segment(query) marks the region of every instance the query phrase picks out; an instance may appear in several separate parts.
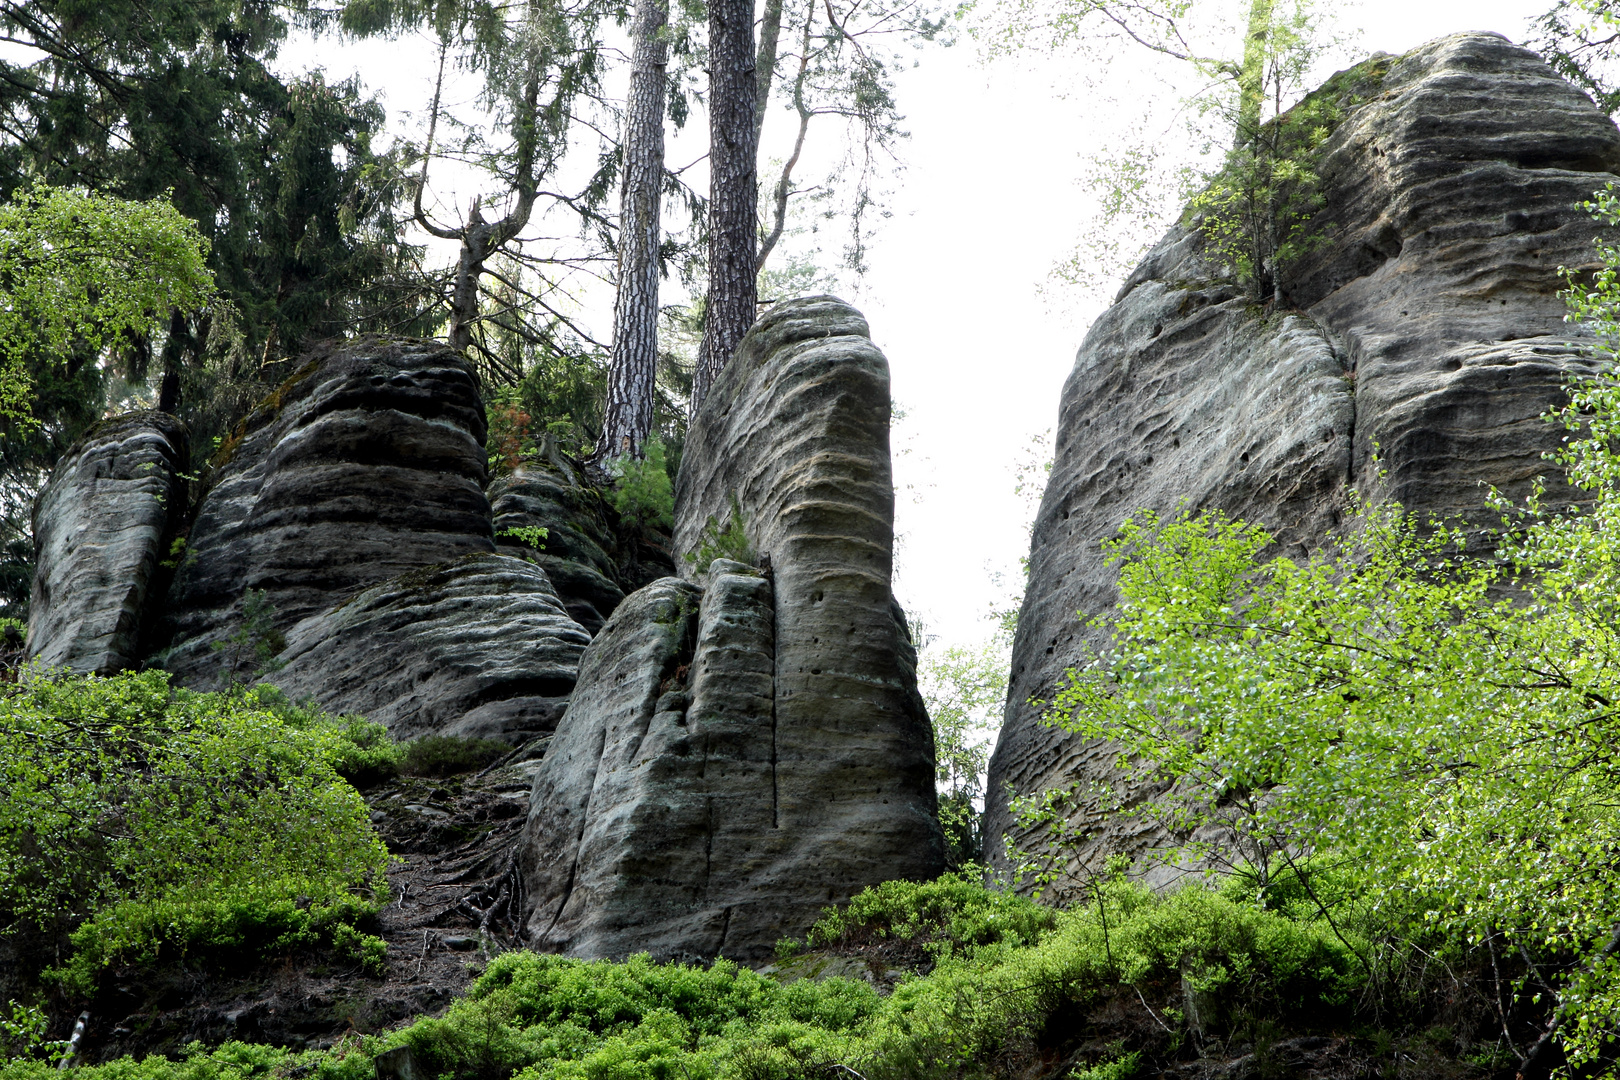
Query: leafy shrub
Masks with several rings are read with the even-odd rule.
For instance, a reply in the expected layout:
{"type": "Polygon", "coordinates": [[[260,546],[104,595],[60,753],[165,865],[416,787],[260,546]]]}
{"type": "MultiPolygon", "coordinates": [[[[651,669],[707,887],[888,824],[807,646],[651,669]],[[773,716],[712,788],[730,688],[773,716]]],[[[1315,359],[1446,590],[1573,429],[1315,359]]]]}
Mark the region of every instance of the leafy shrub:
{"type": "Polygon", "coordinates": [[[1015,944],[1032,944],[1055,925],[1057,914],[1013,893],[989,891],[960,871],[923,883],[892,881],[862,891],[845,906],[831,909],[807,933],[806,944],[813,948],[855,944],[885,938],[919,941],[939,948],[972,947],[1005,941],[1015,944]]]}
{"type": "Polygon", "coordinates": [[[502,529],[496,533],[497,538],[509,536],[521,543],[536,550],[543,550],[545,546],[543,542],[549,535],[549,529],[539,526],[519,526],[502,529]]]}
{"type": "Polygon", "coordinates": [[[242,949],[276,950],[320,941],[332,926],[363,919],[373,908],[360,892],[382,874],[389,856],[370,826],[366,805],[336,769],[355,746],[329,724],[291,725],[255,693],[223,695],[172,690],[159,671],[105,678],[30,670],[0,696],[0,925],[71,946],[49,977],[68,993],[89,994],[106,967],[125,962],[148,963],[242,949]]]}
{"type": "MultiPolygon", "coordinates": [[[[1088,1010],[1119,989],[1174,986],[1190,963],[1205,989],[1240,1008],[1281,1015],[1342,1004],[1359,984],[1359,968],[1347,949],[1323,928],[1194,886],[1164,898],[1116,879],[1106,887],[1103,906],[1052,913],[953,875],[930,884],[893,883],[868,890],[818,923],[817,941],[857,933],[958,935],[929,976],[904,979],[886,999],[864,981],[840,978],[781,983],[722,959],[707,967],[652,962],[644,954],[619,963],[516,952],[500,955],[442,1016],[420,1019],[402,1031],[322,1054],[229,1044],[209,1054],[195,1049],[179,1063],[152,1058],[76,1070],[80,1080],[241,1080],[270,1074],[328,1080],[369,1080],[374,1055],[407,1044],[423,1073],[444,1080],[796,1080],[858,1075],[869,1080],[949,1080],[1007,1074],[1008,1050],[1039,1031],[1058,1009],[1088,1010]]],[[[1106,1060],[1076,1074],[1090,1080],[1125,1080],[1141,1063],[1141,1054],[1113,1045],[1106,1060]]],[[[0,1067],[0,1080],[47,1080],[31,1063],[0,1067]]]]}
{"type": "Polygon", "coordinates": [[[410,775],[436,777],[443,777],[481,769],[510,751],[511,747],[498,740],[441,735],[420,737],[402,745],[402,771],[410,775]]]}
{"type": "Polygon", "coordinates": [[[33,1059],[49,1055],[53,1052],[60,1053],[63,1044],[47,1040],[48,1018],[43,1009],[37,1006],[25,1006],[13,1001],[0,1010],[0,1062],[18,1059],[33,1059]]]}
{"type": "Polygon", "coordinates": [[[624,519],[634,522],[646,532],[673,525],[673,492],[663,442],[655,436],[646,441],[643,459],[625,459],[612,496],[612,504],[624,519]]]}
{"type": "Polygon", "coordinates": [[[381,977],[387,974],[387,944],[381,937],[365,934],[348,924],[338,924],[333,928],[331,936],[332,951],[338,958],[356,963],[366,974],[381,977]]]}
{"type": "Polygon", "coordinates": [[[723,527],[712,514],[700,534],[698,547],[686,555],[686,561],[704,572],[715,559],[726,558],[745,563],[754,563],[755,555],[747,537],[738,499],[732,494],[731,501],[731,515],[723,527]]]}

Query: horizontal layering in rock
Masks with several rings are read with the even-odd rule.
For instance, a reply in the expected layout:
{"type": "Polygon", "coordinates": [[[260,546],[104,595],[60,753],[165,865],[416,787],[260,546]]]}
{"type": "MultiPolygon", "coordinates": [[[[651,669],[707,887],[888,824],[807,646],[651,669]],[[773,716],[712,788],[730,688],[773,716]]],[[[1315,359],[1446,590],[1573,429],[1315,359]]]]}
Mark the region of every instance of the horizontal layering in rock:
{"type": "Polygon", "coordinates": [[[943,845],[935,813],[932,732],[915,685],[915,658],[891,592],[893,499],[888,440],[890,406],[887,365],[858,313],[830,296],[779,304],[760,319],[712,390],[689,433],[677,485],[676,549],[688,580],[660,580],[629,596],[586,651],[575,696],[537,777],[524,850],[534,946],[578,955],[767,956],[778,938],[807,929],[822,906],[884,879],[930,877],[943,867],[943,845]]]}
{"type": "MultiPolygon", "coordinates": [[[[1223,270],[1205,263],[1197,233],[1176,228],[1147,256],[1085,339],[1062,395],[1054,465],[1033,533],[1029,584],[1018,624],[1006,720],[990,769],[986,829],[994,865],[1007,867],[1001,836],[1026,843],[1009,810],[1008,797],[1112,775],[1113,750],[1043,727],[1029,699],[1044,698],[1081,654],[1081,617],[1107,611],[1116,595],[1100,546],[1132,510],[1217,507],[1272,527],[1286,551],[1303,553],[1337,525],[1346,483],[1426,514],[1461,515],[1482,532],[1496,521],[1484,508],[1484,483],[1521,496],[1561,433],[1538,418],[1560,400],[1563,378],[1585,364],[1564,320],[1557,267],[1591,265],[1595,224],[1576,206],[1609,181],[1620,164],[1620,136],[1612,121],[1532,54],[1493,34],[1463,34],[1437,40],[1402,58],[1378,57],[1328,84],[1352,106],[1326,146],[1319,171],[1325,203],[1311,226],[1325,241],[1307,257],[1279,272],[1276,312],[1261,319],[1223,270]]],[[[1148,826],[1101,825],[1081,857],[1142,850],[1158,835],[1148,826]]]]}
{"type": "Polygon", "coordinates": [[[479,554],[393,578],[290,628],[277,662],[283,666],[266,677],[295,700],[313,699],[330,712],[359,714],[386,725],[396,740],[434,734],[500,739],[515,744],[552,730],[566,707],[589,635],[566,611],[543,571],[529,562],[505,556],[479,554]]]}
{"type": "Polygon", "coordinates": [[[263,590],[273,610],[274,629],[281,632],[360,589],[405,572],[494,548],[489,506],[485,494],[485,417],[473,374],[466,361],[440,343],[362,339],[314,356],[240,424],[216,460],[214,478],[200,506],[165,611],[173,644],[164,665],[185,681],[206,686],[218,680],[222,660],[212,646],[240,630],[245,590],[263,590]]]}
{"type": "Polygon", "coordinates": [[[105,674],[136,666],[141,659],[148,600],[186,509],[187,434],[184,425],[168,414],[150,411],[127,414],[97,424],[61,458],[34,507],[33,524],[36,552],[28,642],[29,656],[47,665],[105,674]]]}

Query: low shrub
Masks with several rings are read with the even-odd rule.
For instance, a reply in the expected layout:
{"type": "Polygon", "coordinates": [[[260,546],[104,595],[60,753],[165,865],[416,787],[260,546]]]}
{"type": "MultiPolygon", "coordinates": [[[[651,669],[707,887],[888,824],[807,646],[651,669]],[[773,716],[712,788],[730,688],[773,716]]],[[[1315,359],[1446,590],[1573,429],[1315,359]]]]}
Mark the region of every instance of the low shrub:
{"type": "Polygon", "coordinates": [[[674,500],[672,483],[665,448],[661,439],[655,436],[646,441],[643,459],[626,458],[621,463],[621,471],[611,496],[611,503],[624,520],[634,523],[646,532],[669,528],[673,523],[674,500]]]}
{"type": "MultiPolygon", "coordinates": [[[[930,882],[891,881],[862,891],[845,906],[830,909],[807,933],[804,944],[811,948],[849,946],[886,938],[922,943],[937,953],[1006,941],[1015,944],[1032,944],[1056,925],[1057,913],[1016,894],[988,890],[968,876],[973,870],[948,874],[930,882]]],[[[796,951],[796,943],[784,943],[781,952],[796,951]]]]}
{"type": "Polygon", "coordinates": [[[21,960],[69,996],[88,996],[109,967],[253,952],[259,954],[330,942],[334,927],[363,922],[374,909],[368,890],[388,865],[387,851],[370,825],[368,808],[338,767],[365,757],[376,734],[352,722],[291,715],[283,703],[258,693],[203,694],[173,689],[159,670],[104,678],[28,669],[20,682],[0,689],[0,929],[35,947],[19,951],[21,960]]]}
{"type": "Polygon", "coordinates": [[[439,735],[431,735],[419,738],[400,745],[401,759],[401,771],[409,775],[429,777],[444,777],[480,769],[492,763],[510,751],[511,747],[499,740],[439,735]]]}

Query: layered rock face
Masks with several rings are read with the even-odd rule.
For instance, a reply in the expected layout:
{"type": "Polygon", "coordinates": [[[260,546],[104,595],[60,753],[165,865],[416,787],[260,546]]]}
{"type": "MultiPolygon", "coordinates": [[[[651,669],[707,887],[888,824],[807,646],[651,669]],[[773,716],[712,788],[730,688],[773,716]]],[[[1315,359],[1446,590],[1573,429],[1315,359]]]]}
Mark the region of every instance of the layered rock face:
{"type": "Polygon", "coordinates": [[[617,562],[610,553],[617,541],[598,490],[582,483],[566,462],[524,463],[489,486],[489,493],[497,545],[500,552],[532,561],[544,569],[570,615],[592,634],[597,633],[625,596],[617,562]],[[544,528],[548,532],[539,550],[525,543],[512,530],[544,528]]]}
{"type": "Polygon", "coordinates": [[[412,570],[494,550],[490,510],[483,490],[485,419],[473,374],[465,360],[439,342],[361,339],[312,356],[303,367],[241,423],[222,452],[215,481],[199,506],[183,559],[168,597],[165,617],[173,645],[163,663],[185,683],[207,686],[218,679],[222,660],[212,647],[241,628],[245,590],[263,590],[272,608],[274,629],[283,632],[354,593],[412,570]]]}
{"type": "Polygon", "coordinates": [[[187,487],[181,476],[188,456],[186,427],[172,415],[148,410],[102,421],[62,457],[34,506],[33,523],[37,559],[31,599],[28,653],[46,665],[104,674],[135,667],[142,658],[142,636],[146,603],[186,507],[187,487]]]}
{"type": "Polygon", "coordinates": [[[543,571],[529,562],[501,555],[471,555],[451,563],[406,574],[364,591],[329,610],[299,621],[287,634],[280,669],[266,677],[296,700],[312,698],[330,713],[358,713],[386,725],[397,740],[435,734],[498,739],[517,744],[553,730],[566,707],[589,635],[569,615],[543,571]]]}
{"type": "MultiPolygon", "coordinates": [[[[1113,776],[1111,747],[1073,739],[1040,724],[1034,706],[1085,653],[1080,620],[1112,606],[1115,580],[1099,547],[1135,509],[1217,508],[1270,526],[1289,554],[1313,548],[1338,524],[1345,484],[1424,513],[1464,517],[1482,534],[1497,520],[1483,509],[1484,483],[1518,497],[1551,466],[1541,458],[1561,434],[1538,417],[1561,400],[1564,376],[1586,366],[1563,316],[1557,267],[1592,265],[1595,224],[1577,207],[1620,169],[1620,135],[1611,121],[1530,53],[1493,34],[1463,34],[1437,40],[1400,59],[1376,59],[1342,82],[1364,92],[1329,141],[1320,169],[1325,204],[1313,225],[1327,243],[1279,276],[1276,313],[1260,319],[1222,271],[1205,262],[1197,234],[1177,227],[1154,248],[1087,336],[1061,397],[1054,465],[1032,537],[1030,578],[1018,626],[1005,724],[991,764],[985,825],[993,864],[1008,866],[1003,833],[1016,845],[1038,847],[1042,839],[1017,827],[1007,797],[1113,776]]],[[[1099,822],[1079,861],[1140,852],[1159,838],[1149,826],[1099,822]]],[[[1553,498],[1565,491],[1551,475],[1553,498]]]]}
{"type": "Polygon", "coordinates": [[[805,930],[823,906],[882,880],[933,876],[943,867],[943,846],[936,817],[931,729],[915,685],[915,660],[890,589],[893,499],[888,446],[888,367],[857,311],[827,296],[778,305],[757,322],[693,422],[678,479],[675,547],[688,580],[662,579],[628,596],[586,651],[576,693],[538,776],[524,843],[531,940],[536,947],[586,956],[627,955],[764,957],[781,936],[805,930]],[[746,540],[748,562],[712,557],[734,513],[746,540]]]}

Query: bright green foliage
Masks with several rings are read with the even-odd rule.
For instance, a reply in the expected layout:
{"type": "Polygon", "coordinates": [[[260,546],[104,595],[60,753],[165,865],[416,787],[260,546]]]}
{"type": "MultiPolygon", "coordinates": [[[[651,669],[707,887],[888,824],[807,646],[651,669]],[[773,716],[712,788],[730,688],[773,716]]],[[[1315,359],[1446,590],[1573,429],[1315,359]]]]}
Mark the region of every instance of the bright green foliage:
{"type": "Polygon", "coordinates": [[[497,537],[509,536],[536,550],[544,550],[544,542],[549,534],[548,528],[536,526],[520,526],[503,529],[496,533],[497,537]]]}
{"type": "MultiPolygon", "coordinates": [[[[870,1080],[943,1080],[1006,1074],[1006,1062],[1060,1009],[1088,1011],[1111,995],[1149,990],[1159,999],[1190,970],[1202,991],[1219,996],[1230,1013],[1305,1020],[1341,1016],[1364,979],[1353,955],[1325,928],[1194,886],[1164,898],[1116,879],[1105,891],[1103,907],[1059,913],[954,876],[932,883],[886,885],[857,896],[846,912],[829,912],[812,938],[833,948],[870,941],[872,935],[930,946],[935,962],[929,975],[907,978],[885,999],[864,981],[834,977],[781,983],[721,959],[708,967],[653,963],[643,955],[618,963],[519,953],[502,954],[443,1015],[341,1051],[302,1053],[233,1044],[177,1062],[155,1058],[74,1070],[81,1080],[240,1080],[263,1075],[311,1075],[320,1080],[369,1080],[373,1055],[404,1043],[427,1074],[446,1080],[774,1080],[855,1073],[870,1080]]],[[[31,1062],[0,1066],[0,1080],[46,1080],[31,1062]]],[[[1096,1077],[1124,1078],[1123,1051],[1098,1064],[1096,1077]]]]}
{"type": "MultiPolygon", "coordinates": [[[[1271,539],[1264,530],[1213,514],[1133,517],[1110,549],[1121,572],[1119,608],[1104,622],[1113,646],[1071,675],[1048,716],[1078,734],[1116,740],[1120,766],[1136,791],[1176,791],[1116,812],[1150,816],[1181,837],[1202,829],[1192,854],[1252,868],[1262,897],[1281,872],[1312,884],[1311,865],[1354,865],[1382,892],[1386,923],[1412,917],[1460,942],[1498,934],[1534,950],[1564,972],[1556,1023],[1574,1061],[1595,1059],[1620,1028],[1620,972],[1612,959],[1620,923],[1620,878],[1611,871],[1620,842],[1620,771],[1613,754],[1620,729],[1612,704],[1620,695],[1620,418],[1620,384],[1607,377],[1574,385],[1562,419],[1573,434],[1557,460],[1591,500],[1589,507],[1549,507],[1538,495],[1512,513],[1497,561],[1472,558],[1462,529],[1413,521],[1394,507],[1360,507],[1345,537],[1303,562],[1264,557],[1271,539]],[[1497,597],[1510,581],[1521,591],[1519,604],[1497,597]]],[[[1612,283],[1601,280],[1576,303],[1596,303],[1612,283]]]]}
{"type": "MultiPolygon", "coordinates": [[[[1616,243],[1614,232],[1608,232],[1594,238],[1594,248],[1600,267],[1590,274],[1561,267],[1559,272],[1569,284],[1565,297],[1568,308],[1568,321],[1578,322],[1596,337],[1602,354],[1610,359],[1620,355],[1620,243],[1616,243]]],[[[1620,192],[1614,183],[1609,183],[1582,206],[1598,223],[1612,228],[1620,225],[1620,192]]]]}
{"type": "Polygon", "coordinates": [[[1620,40],[1615,33],[1620,27],[1620,17],[1611,0],[1557,0],[1549,11],[1535,20],[1533,24],[1539,36],[1525,44],[1538,52],[1557,73],[1583,89],[1603,111],[1613,114],[1620,105],[1620,87],[1612,78],[1613,62],[1620,40]]]}
{"type": "Polygon", "coordinates": [[[704,571],[716,559],[723,558],[750,564],[754,562],[755,554],[748,538],[737,496],[731,495],[731,514],[723,527],[712,514],[700,534],[698,547],[684,556],[687,562],[704,571]]]}
{"type": "Polygon", "coordinates": [[[9,202],[0,203],[0,364],[0,416],[20,417],[28,414],[31,384],[24,362],[32,355],[43,354],[65,363],[74,347],[97,353],[128,335],[149,335],[174,307],[186,311],[200,309],[213,294],[213,277],[207,266],[208,245],[193,225],[164,198],[136,203],[77,190],[50,188],[42,184],[16,191],[9,202]]]}
{"type": "Polygon", "coordinates": [[[918,667],[918,683],[933,725],[939,812],[951,865],[960,866],[979,861],[982,846],[979,823],[985,777],[993,734],[997,730],[1006,694],[1008,657],[999,640],[976,647],[954,646],[923,651],[918,667]]]}
{"type": "Polygon", "coordinates": [[[644,459],[627,458],[620,462],[621,473],[612,496],[613,506],[624,519],[634,522],[645,531],[671,527],[673,523],[673,489],[668,469],[665,449],[661,439],[654,436],[644,444],[644,459]]]}
{"type": "Polygon", "coordinates": [[[18,1059],[30,1060],[60,1052],[64,1047],[60,1042],[47,1041],[48,1017],[41,1007],[25,1006],[13,1001],[0,1011],[0,1062],[18,1059]]]}
{"type": "Polygon", "coordinates": [[[368,975],[381,977],[387,974],[387,944],[381,937],[363,933],[346,923],[341,923],[334,926],[331,933],[332,952],[340,959],[355,963],[368,975]]]}
{"type": "Polygon", "coordinates": [[[389,857],[369,824],[366,805],[336,770],[355,750],[336,725],[291,722],[255,694],[225,696],[172,690],[161,671],[99,679],[35,671],[0,697],[0,924],[10,934],[68,935],[72,952],[52,976],[70,993],[89,994],[103,969],[116,963],[159,963],[181,956],[243,950],[274,952],[325,941],[334,926],[366,918],[372,904],[357,894],[381,874],[389,857]]]}
{"type": "Polygon", "coordinates": [[[847,946],[877,939],[890,938],[924,942],[936,953],[944,954],[1004,942],[1015,945],[1032,944],[1057,924],[1057,913],[1015,893],[988,890],[964,873],[958,871],[924,883],[893,881],[865,889],[846,905],[831,909],[809,930],[804,944],[811,948],[847,946]]]}
{"type": "MultiPolygon", "coordinates": [[[[1366,85],[1382,77],[1391,61],[1382,57],[1342,73],[1280,116],[1241,133],[1238,144],[1204,188],[1190,198],[1184,216],[1198,226],[1215,261],[1229,269],[1256,302],[1270,299],[1279,278],[1293,262],[1326,243],[1326,233],[1310,226],[1325,204],[1316,170],[1324,144],[1345,115],[1361,102],[1366,85]]],[[[1302,65],[1309,53],[1296,39],[1305,32],[1302,21],[1299,25],[1279,24],[1271,30],[1280,56],[1302,65]]]]}

